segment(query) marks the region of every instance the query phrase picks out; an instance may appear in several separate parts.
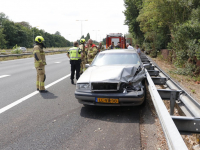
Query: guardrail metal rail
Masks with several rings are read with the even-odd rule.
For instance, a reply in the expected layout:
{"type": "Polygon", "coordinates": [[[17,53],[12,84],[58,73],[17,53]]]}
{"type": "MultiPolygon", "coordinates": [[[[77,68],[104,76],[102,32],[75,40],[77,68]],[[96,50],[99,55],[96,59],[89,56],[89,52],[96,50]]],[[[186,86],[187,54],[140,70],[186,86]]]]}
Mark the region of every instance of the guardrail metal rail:
{"type": "Polygon", "coordinates": [[[188,134],[195,133],[200,133],[200,104],[180,86],[165,73],[162,69],[158,67],[154,61],[143,53],[140,56],[143,63],[143,64],[147,64],[146,67],[146,72],[148,87],[152,100],[158,116],[166,138],[168,145],[169,149],[176,150],[183,150],[187,149],[187,147],[184,142],[182,138],[180,133],[188,134]],[[177,104],[185,115],[186,116],[174,116],[173,117],[174,113],[175,104],[177,104]],[[167,100],[170,101],[170,113],[168,113],[168,111],[163,102],[163,100],[167,100]],[[162,85],[166,88],[164,89],[157,89],[155,85],[162,85]]]}
{"type": "MultiPolygon", "coordinates": [[[[20,54],[12,54],[4,55],[0,55],[0,57],[7,57],[20,56],[28,55],[32,55],[34,53],[24,53],[20,54]]],[[[59,50],[57,51],[45,51],[45,53],[49,53],[60,52],[67,52],[67,50],[59,50]]]]}

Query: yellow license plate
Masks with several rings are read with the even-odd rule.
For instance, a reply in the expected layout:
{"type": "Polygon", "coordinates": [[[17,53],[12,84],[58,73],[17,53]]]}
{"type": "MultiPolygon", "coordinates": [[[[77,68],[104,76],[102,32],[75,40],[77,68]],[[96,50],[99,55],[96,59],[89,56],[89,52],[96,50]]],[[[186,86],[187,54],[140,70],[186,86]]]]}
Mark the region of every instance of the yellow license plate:
{"type": "Polygon", "coordinates": [[[113,98],[96,98],[96,102],[103,103],[119,103],[119,99],[113,98]]]}

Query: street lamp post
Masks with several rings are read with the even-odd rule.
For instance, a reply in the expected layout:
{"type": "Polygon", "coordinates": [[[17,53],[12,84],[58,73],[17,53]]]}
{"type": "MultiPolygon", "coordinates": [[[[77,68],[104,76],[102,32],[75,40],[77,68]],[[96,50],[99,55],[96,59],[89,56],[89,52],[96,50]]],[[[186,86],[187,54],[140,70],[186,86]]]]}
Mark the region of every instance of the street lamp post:
{"type": "Polygon", "coordinates": [[[96,31],[96,42],[97,40],[97,32],[101,30],[94,30],[92,31],[96,31]]]}
{"type": "Polygon", "coordinates": [[[87,20],[75,20],[77,21],[81,21],[81,38],[82,36],[82,22],[85,21],[89,21],[87,20]]]}

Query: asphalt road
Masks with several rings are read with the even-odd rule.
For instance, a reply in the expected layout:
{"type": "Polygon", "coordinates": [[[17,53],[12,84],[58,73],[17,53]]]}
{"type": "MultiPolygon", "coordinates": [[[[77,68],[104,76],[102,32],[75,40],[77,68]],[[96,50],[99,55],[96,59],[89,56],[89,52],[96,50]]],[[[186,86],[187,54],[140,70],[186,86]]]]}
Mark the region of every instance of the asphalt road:
{"type": "MultiPolygon", "coordinates": [[[[83,150],[105,149],[118,150],[130,150],[132,149],[139,150],[141,145],[139,127],[140,111],[140,107],[85,107],[78,103],[74,96],[75,86],[70,84],[70,78],[67,77],[48,88],[49,92],[43,94],[37,93],[16,105],[1,113],[2,108],[6,107],[24,97],[36,91],[35,81],[36,79],[36,72],[33,65],[33,58],[24,59],[4,62],[0,62],[0,142],[0,150],[6,150],[17,149],[21,150],[44,149],[52,150],[56,149],[83,150]],[[11,75],[6,77],[2,75],[11,75]]],[[[47,56],[47,61],[46,72],[47,76],[46,85],[47,85],[69,74],[70,74],[70,68],[69,61],[65,54],[47,56]]]]}

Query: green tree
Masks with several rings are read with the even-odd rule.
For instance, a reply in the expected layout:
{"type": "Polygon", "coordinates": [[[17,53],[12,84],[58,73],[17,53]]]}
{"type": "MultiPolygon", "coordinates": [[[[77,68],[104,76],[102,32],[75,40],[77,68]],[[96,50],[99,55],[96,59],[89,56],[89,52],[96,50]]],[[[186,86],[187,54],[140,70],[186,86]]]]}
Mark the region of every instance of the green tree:
{"type": "Polygon", "coordinates": [[[20,22],[14,23],[14,22],[9,20],[7,16],[3,13],[0,13],[0,24],[2,21],[2,24],[0,26],[0,48],[11,48],[17,44],[17,45],[29,48],[32,47],[35,42],[34,40],[36,36],[43,36],[45,40],[45,45],[48,47],[63,47],[70,46],[71,44],[71,42],[67,40],[62,36],[61,37],[61,33],[57,31],[55,34],[51,34],[46,32],[43,30],[39,30],[39,29],[35,27],[31,27],[31,26],[28,22],[22,21],[24,22],[20,22]]]}
{"type": "Polygon", "coordinates": [[[3,28],[0,28],[0,48],[3,49],[7,48],[6,45],[7,41],[5,39],[5,34],[3,34],[3,28]]]}
{"type": "Polygon", "coordinates": [[[132,35],[135,40],[135,43],[133,44],[142,44],[143,40],[144,40],[144,36],[141,30],[140,31],[139,21],[138,23],[137,18],[140,12],[140,10],[142,7],[142,0],[124,0],[125,11],[123,12],[125,16],[125,25],[128,25],[129,29],[129,31],[132,35]]]}
{"type": "Polygon", "coordinates": [[[90,34],[88,32],[85,38],[85,39],[87,42],[90,38],[90,34]]]}
{"type": "Polygon", "coordinates": [[[58,31],[56,31],[55,35],[61,36],[61,33],[58,31]]]}
{"type": "Polygon", "coordinates": [[[3,21],[6,20],[8,20],[8,16],[7,16],[2,12],[0,12],[0,25],[3,25],[3,21]]]}

